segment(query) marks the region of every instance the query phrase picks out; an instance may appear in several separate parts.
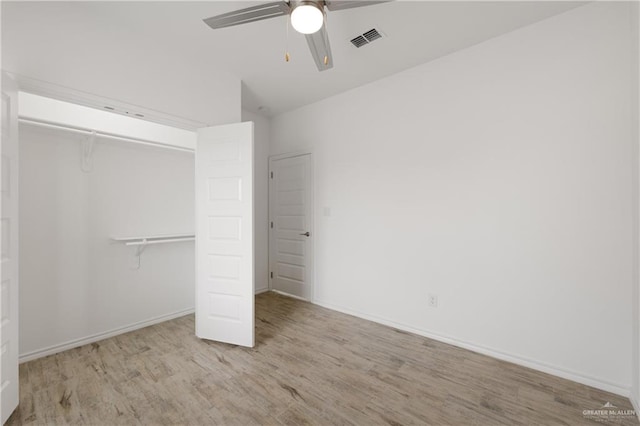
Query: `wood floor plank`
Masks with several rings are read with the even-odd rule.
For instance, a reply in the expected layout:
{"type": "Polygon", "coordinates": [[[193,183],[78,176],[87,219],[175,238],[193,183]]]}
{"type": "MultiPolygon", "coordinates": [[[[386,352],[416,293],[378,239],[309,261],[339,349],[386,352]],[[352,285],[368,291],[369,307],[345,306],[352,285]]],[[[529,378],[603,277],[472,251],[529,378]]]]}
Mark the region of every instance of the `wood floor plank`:
{"type": "MultiPolygon", "coordinates": [[[[245,348],[195,338],[193,314],[20,365],[20,405],[6,425],[211,425],[379,425],[562,425],[599,424],[583,416],[583,410],[598,409],[608,402],[623,410],[633,409],[626,398],[388,327],[332,311],[273,293],[263,293],[256,298],[256,348],[245,348]]],[[[615,425],[639,425],[635,417],[615,418],[615,425]]]]}

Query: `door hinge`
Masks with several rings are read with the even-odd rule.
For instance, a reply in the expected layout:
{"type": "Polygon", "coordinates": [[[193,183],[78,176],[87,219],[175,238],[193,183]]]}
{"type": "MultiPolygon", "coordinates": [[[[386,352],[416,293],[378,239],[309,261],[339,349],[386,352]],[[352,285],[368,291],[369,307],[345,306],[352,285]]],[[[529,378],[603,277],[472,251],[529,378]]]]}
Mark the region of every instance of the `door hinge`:
{"type": "Polygon", "coordinates": [[[272,280],[273,276],[273,272],[270,272],[270,277],[272,280]]]}
{"type": "Polygon", "coordinates": [[[273,179],[274,175],[273,171],[271,171],[270,174],[270,178],[273,179]]]}
{"type": "Polygon", "coordinates": [[[270,226],[273,230],[273,222],[270,222],[270,226]]]}

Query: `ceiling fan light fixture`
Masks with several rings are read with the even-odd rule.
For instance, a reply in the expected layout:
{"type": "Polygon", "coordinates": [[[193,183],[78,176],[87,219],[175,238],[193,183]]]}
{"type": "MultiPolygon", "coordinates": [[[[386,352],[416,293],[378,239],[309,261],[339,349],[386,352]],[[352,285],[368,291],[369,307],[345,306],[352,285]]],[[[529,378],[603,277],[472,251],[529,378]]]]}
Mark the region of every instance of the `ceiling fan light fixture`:
{"type": "Polygon", "coordinates": [[[294,8],[291,14],[291,23],[294,29],[300,33],[305,34],[313,34],[322,28],[324,21],[324,12],[316,3],[310,2],[300,4],[294,8]]]}

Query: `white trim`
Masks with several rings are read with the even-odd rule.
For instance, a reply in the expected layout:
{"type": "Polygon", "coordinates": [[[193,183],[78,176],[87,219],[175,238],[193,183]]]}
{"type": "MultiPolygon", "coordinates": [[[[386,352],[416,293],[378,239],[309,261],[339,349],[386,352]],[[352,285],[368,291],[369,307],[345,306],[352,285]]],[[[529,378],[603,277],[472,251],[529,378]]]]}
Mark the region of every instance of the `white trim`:
{"type": "Polygon", "coordinates": [[[269,291],[273,291],[272,281],[273,273],[271,261],[272,227],[271,229],[272,209],[272,204],[271,197],[272,193],[273,179],[271,178],[272,168],[272,160],[269,156],[268,160],[267,181],[268,179],[267,195],[267,229],[268,233],[267,238],[267,262],[268,270],[267,287],[269,291]]]}
{"type": "Polygon", "coordinates": [[[284,159],[297,157],[305,155],[312,155],[312,151],[310,149],[308,150],[303,150],[295,151],[288,153],[274,155],[268,156],[270,165],[272,161],[275,161],[284,159]]]}
{"type": "Polygon", "coordinates": [[[306,299],[280,292],[283,295],[297,298],[301,300],[312,302],[315,300],[316,288],[316,269],[315,265],[316,261],[315,255],[316,251],[316,245],[315,243],[317,234],[315,214],[316,208],[315,179],[315,158],[311,149],[306,149],[282,154],[272,155],[268,158],[268,232],[268,255],[267,257],[269,273],[268,282],[268,291],[275,291],[273,288],[271,275],[273,272],[271,261],[272,241],[272,229],[270,225],[272,221],[272,203],[273,181],[271,174],[273,171],[273,162],[285,159],[294,158],[308,155],[311,178],[311,196],[312,204],[310,222],[310,227],[312,235],[310,251],[309,255],[311,260],[311,288],[310,299],[306,299]]]}
{"type": "Polygon", "coordinates": [[[311,189],[310,187],[312,202],[312,207],[311,228],[313,233],[313,237],[311,241],[311,256],[312,260],[311,264],[312,268],[311,272],[312,282],[311,292],[309,301],[313,303],[316,298],[316,285],[317,279],[316,256],[316,244],[318,232],[316,216],[316,212],[317,208],[316,203],[316,193],[315,189],[316,185],[315,164],[315,157],[311,151],[309,151],[311,180],[311,189]]]}
{"type": "Polygon", "coordinates": [[[271,290],[267,287],[263,288],[257,289],[255,291],[255,295],[257,295],[268,292],[271,290]]]}
{"type": "Polygon", "coordinates": [[[195,312],[194,308],[187,309],[141,321],[125,326],[73,340],[26,353],[19,356],[19,363],[23,363],[29,361],[71,349],[98,341],[143,328],[156,324],[191,314],[195,312]]]}
{"type": "Polygon", "coordinates": [[[638,418],[640,421],[640,404],[635,400],[633,396],[630,396],[629,398],[631,403],[638,418]]]}
{"type": "Polygon", "coordinates": [[[143,120],[186,130],[194,131],[199,128],[208,126],[208,124],[186,118],[177,116],[154,110],[138,105],[126,103],[121,101],[74,89],[35,79],[9,71],[9,74],[14,78],[18,85],[20,91],[88,107],[103,111],[105,106],[109,106],[116,109],[112,113],[123,115],[121,111],[126,111],[144,114],[143,120]]]}
{"type": "Polygon", "coordinates": [[[273,161],[271,157],[269,157],[268,162],[268,169],[267,173],[268,185],[267,203],[268,223],[267,222],[268,229],[267,253],[268,273],[268,289],[273,292],[273,287],[272,283],[273,281],[272,254],[271,255],[272,247],[272,233],[273,229],[271,224],[272,222],[272,204],[273,180],[271,177],[273,172],[272,169],[273,161]]]}
{"type": "Polygon", "coordinates": [[[149,143],[194,150],[196,145],[196,132],[144,120],[135,116],[118,114],[104,109],[100,110],[69,102],[23,92],[19,92],[19,117],[22,123],[26,121],[38,126],[61,128],[65,130],[89,135],[95,132],[107,137],[116,139],[123,138],[129,140],[133,139],[142,143],[149,143]]]}
{"type": "Polygon", "coordinates": [[[302,301],[307,302],[311,302],[311,300],[308,300],[304,298],[294,295],[282,291],[276,290],[270,290],[275,293],[283,296],[288,297],[302,301]]]}
{"type": "Polygon", "coordinates": [[[500,351],[495,349],[460,340],[456,338],[435,333],[425,330],[417,329],[410,326],[383,318],[363,313],[325,302],[316,299],[313,303],[326,308],[388,326],[435,340],[485,355],[501,360],[509,362],[543,372],[625,397],[630,398],[630,387],[606,381],[563,368],[500,351]]]}

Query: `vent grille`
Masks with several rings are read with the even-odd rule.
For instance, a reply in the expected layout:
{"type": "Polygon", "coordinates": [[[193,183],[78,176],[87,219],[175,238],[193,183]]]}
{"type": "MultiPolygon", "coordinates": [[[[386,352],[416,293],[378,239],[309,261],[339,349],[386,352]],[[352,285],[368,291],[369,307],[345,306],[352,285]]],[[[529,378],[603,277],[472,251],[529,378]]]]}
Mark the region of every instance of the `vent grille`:
{"type": "Polygon", "coordinates": [[[377,39],[382,38],[381,34],[375,29],[372,29],[363,34],[363,36],[368,40],[366,41],[371,42],[377,39]]]}
{"type": "Polygon", "coordinates": [[[351,40],[351,43],[358,48],[365,45],[369,43],[362,35],[359,36],[351,40]]]}
{"type": "Polygon", "coordinates": [[[350,40],[350,41],[355,47],[359,48],[372,42],[378,39],[382,38],[382,34],[378,30],[374,28],[350,40]]]}

